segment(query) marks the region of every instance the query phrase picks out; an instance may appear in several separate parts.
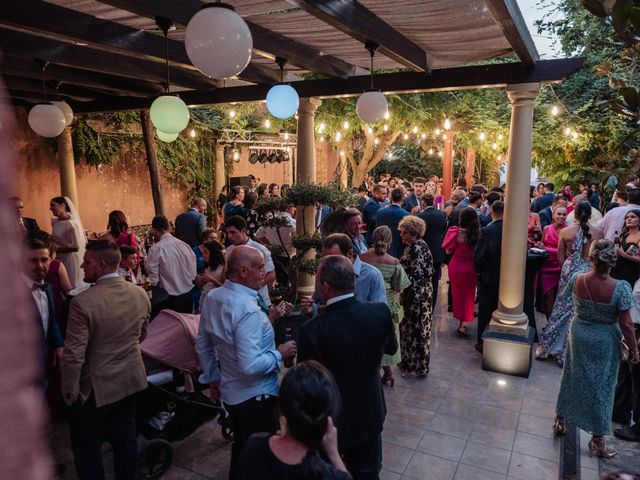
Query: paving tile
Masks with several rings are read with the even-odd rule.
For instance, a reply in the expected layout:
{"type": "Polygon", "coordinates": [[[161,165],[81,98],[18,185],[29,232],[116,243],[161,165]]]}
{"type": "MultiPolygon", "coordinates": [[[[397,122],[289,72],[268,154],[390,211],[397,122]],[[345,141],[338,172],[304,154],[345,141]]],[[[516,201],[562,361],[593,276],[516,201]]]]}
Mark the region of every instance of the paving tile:
{"type": "Polygon", "coordinates": [[[498,391],[493,391],[489,390],[484,401],[487,405],[508,410],[519,412],[521,410],[523,399],[523,395],[508,395],[498,391]]]}
{"type": "Polygon", "coordinates": [[[580,436],[580,462],[582,467],[599,470],[599,461],[597,457],[591,456],[588,448],[588,444],[592,435],[582,430],[579,430],[580,436]]]}
{"type": "Polygon", "coordinates": [[[549,401],[556,401],[558,394],[558,388],[551,386],[535,386],[528,384],[525,389],[524,393],[524,397],[534,400],[549,401]]]}
{"type": "Polygon", "coordinates": [[[402,403],[418,407],[432,411],[437,411],[446,393],[442,393],[423,391],[416,391],[411,392],[404,397],[402,403]]]}
{"type": "Polygon", "coordinates": [[[203,476],[199,474],[174,465],[173,464],[170,468],[162,477],[163,480],[205,480],[211,477],[203,476]]]}
{"type": "MultiPolygon", "coordinates": [[[[411,392],[411,388],[406,385],[399,385],[396,379],[396,384],[392,387],[383,388],[384,393],[386,401],[400,402],[411,392]]],[[[394,376],[399,377],[399,373],[397,376],[394,372],[394,376]]]]}
{"type": "Polygon", "coordinates": [[[517,427],[518,431],[529,433],[548,438],[554,438],[554,433],[552,427],[552,419],[547,419],[527,414],[521,413],[517,427]]]}
{"type": "Polygon", "coordinates": [[[384,426],[382,434],[383,441],[411,449],[415,449],[418,445],[425,431],[425,430],[417,428],[391,420],[386,420],[384,426]]]}
{"type": "Polygon", "coordinates": [[[461,438],[467,440],[470,434],[472,429],[472,422],[462,418],[436,413],[433,418],[429,427],[429,430],[461,438]]]}
{"type": "Polygon", "coordinates": [[[441,433],[431,431],[427,431],[423,436],[417,448],[419,451],[458,462],[461,458],[467,442],[465,439],[452,436],[441,433]]]}
{"type": "Polygon", "coordinates": [[[560,453],[560,439],[547,438],[523,432],[517,432],[513,448],[513,451],[548,460],[558,462],[560,453]]]}
{"type": "Polygon", "coordinates": [[[213,447],[212,445],[192,437],[185,440],[178,448],[174,450],[174,456],[173,463],[178,466],[213,479],[225,479],[228,475],[230,456],[229,452],[225,450],[213,447]]]}
{"type": "Polygon", "coordinates": [[[483,423],[503,428],[515,430],[518,424],[519,412],[516,412],[486,405],[485,405],[479,410],[477,420],[479,423],[483,423]]]}
{"type": "Polygon", "coordinates": [[[506,476],[497,473],[485,470],[468,465],[460,464],[457,470],[455,475],[454,480],[505,480],[506,476]]]}
{"type": "Polygon", "coordinates": [[[509,463],[511,455],[511,451],[488,446],[484,444],[475,442],[469,441],[461,459],[461,463],[501,474],[506,475],[509,467],[509,463]]]}
{"type": "Polygon", "coordinates": [[[522,406],[521,412],[524,413],[541,417],[553,419],[555,416],[556,407],[556,403],[555,399],[552,401],[547,401],[537,400],[529,398],[524,398],[522,406]]]}
{"type": "Polygon", "coordinates": [[[517,431],[485,424],[477,423],[473,427],[469,440],[475,442],[485,444],[489,446],[508,450],[512,450],[516,433],[517,431]]]}
{"type": "Polygon", "coordinates": [[[598,471],[593,469],[581,467],[580,474],[580,480],[599,480],[600,476],[598,471]]]}
{"type": "Polygon", "coordinates": [[[559,472],[559,468],[558,463],[522,454],[517,452],[513,452],[509,466],[508,476],[521,480],[528,480],[553,479],[558,478],[559,472]]]}
{"type": "Polygon", "coordinates": [[[420,480],[453,480],[458,464],[455,462],[431,455],[419,452],[416,452],[409,463],[405,471],[403,476],[420,480]]]}
{"type": "Polygon", "coordinates": [[[383,465],[383,469],[394,473],[402,474],[406,468],[414,453],[414,450],[396,445],[388,442],[383,442],[383,453],[382,457],[383,465]]]}
{"type": "Polygon", "coordinates": [[[216,418],[205,423],[196,430],[196,431],[190,436],[211,444],[219,448],[230,450],[232,442],[226,439],[222,436],[221,427],[218,423],[216,418]]]}
{"type": "Polygon", "coordinates": [[[488,390],[486,386],[479,386],[460,384],[452,384],[445,398],[474,399],[481,401],[486,397],[488,390]]]}
{"type": "Polygon", "coordinates": [[[481,408],[482,404],[474,401],[469,398],[465,399],[453,399],[455,398],[447,399],[443,400],[438,409],[438,413],[460,417],[467,419],[473,420],[477,414],[477,411],[481,408]]]}
{"type": "Polygon", "coordinates": [[[399,404],[387,402],[387,419],[399,423],[401,423],[424,429],[428,427],[435,412],[422,408],[405,404],[399,404]]]}

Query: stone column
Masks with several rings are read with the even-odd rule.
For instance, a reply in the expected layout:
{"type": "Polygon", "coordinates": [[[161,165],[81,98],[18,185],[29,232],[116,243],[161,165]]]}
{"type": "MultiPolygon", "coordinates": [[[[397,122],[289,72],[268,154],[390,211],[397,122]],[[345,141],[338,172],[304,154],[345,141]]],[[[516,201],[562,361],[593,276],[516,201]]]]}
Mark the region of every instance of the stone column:
{"type": "Polygon", "coordinates": [[[71,132],[71,127],[66,127],[62,133],[57,137],[58,151],[58,157],[60,180],[60,187],[61,195],[69,198],[74,204],[79,211],[78,193],[77,190],[75,164],[74,160],[72,139],[71,132]]]}
{"type": "MultiPolygon", "coordinates": [[[[316,179],[316,163],[314,129],[314,116],[316,108],[321,105],[321,100],[314,98],[305,98],[300,100],[298,112],[298,120],[296,162],[296,183],[308,182],[315,183],[316,179]]],[[[312,206],[296,206],[296,234],[301,235],[312,235],[315,231],[316,208],[312,206]]],[[[315,288],[315,281],[314,276],[301,273],[297,277],[297,291],[299,296],[311,296],[315,288]]],[[[305,258],[310,259],[315,258],[315,251],[311,250],[306,253],[305,258]]]]}
{"type": "Polygon", "coordinates": [[[443,160],[442,187],[442,194],[446,200],[450,200],[453,186],[453,141],[456,133],[448,130],[445,134],[446,137],[444,145],[443,160]]]}
{"type": "Polygon", "coordinates": [[[523,309],[527,248],[527,232],[533,125],[533,107],[540,88],[539,83],[507,85],[507,93],[512,105],[512,109],[507,166],[506,194],[503,227],[498,306],[483,337],[483,369],[528,377],[531,364],[531,348],[533,341],[533,332],[529,331],[528,318],[523,309]]]}

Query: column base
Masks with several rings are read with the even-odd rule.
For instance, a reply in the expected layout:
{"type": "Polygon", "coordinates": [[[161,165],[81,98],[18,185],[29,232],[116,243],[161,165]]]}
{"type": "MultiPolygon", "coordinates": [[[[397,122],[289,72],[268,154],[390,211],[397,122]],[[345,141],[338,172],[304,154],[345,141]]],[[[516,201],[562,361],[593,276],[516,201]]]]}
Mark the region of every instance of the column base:
{"type": "Polygon", "coordinates": [[[492,318],[488,327],[489,331],[490,330],[507,334],[526,336],[527,334],[527,328],[529,321],[528,316],[523,312],[516,314],[511,314],[503,312],[499,310],[495,310],[492,315],[492,318]]]}
{"type": "Polygon", "coordinates": [[[527,378],[530,374],[532,355],[532,350],[534,335],[534,329],[526,325],[523,326],[525,330],[525,335],[504,333],[491,328],[495,322],[492,320],[491,325],[482,337],[483,341],[483,355],[482,368],[484,370],[508,374],[527,378]]]}

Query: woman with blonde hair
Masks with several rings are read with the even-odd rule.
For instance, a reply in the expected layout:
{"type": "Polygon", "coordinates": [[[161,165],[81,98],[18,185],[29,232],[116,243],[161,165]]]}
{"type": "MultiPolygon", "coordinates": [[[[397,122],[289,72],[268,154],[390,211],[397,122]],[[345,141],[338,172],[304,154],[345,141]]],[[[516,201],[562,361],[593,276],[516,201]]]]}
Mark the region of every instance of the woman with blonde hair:
{"type": "MultiPolygon", "coordinates": [[[[400,300],[400,293],[411,284],[399,260],[387,253],[392,241],[392,232],[388,226],[380,226],[375,229],[372,235],[372,245],[369,250],[360,255],[360,260],[374,266],[382,273],[385,285],[388,306],[391,311],[397,338],[399,335],[399,322],[405,314],[400,300]]],[[[393,355],[384,355],[382,361],[383,375],[382,380],[383,384],[393,386],[394,380],[391,366],[400,362],[401,358],[401,348],[393,355]]]]}

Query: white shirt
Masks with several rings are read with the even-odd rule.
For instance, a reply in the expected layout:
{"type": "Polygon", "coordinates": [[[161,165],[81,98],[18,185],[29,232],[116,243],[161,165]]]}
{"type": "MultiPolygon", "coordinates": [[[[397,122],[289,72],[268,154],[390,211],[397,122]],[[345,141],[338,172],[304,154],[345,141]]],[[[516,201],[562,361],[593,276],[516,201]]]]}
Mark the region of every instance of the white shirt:
{"type": "MultiPolygon", "coordinates": [[[[596,228],[598,224],[602,219],[603,217],[599,210],[598,210],[593,207],[591,209],[591,216],[588,222],[588,224],[596,228]]],[[[572,225],[575,221],[575,210],[567,215],[566,221],[567,225],[572,225]]]]}
{"type": "MultiPolygon", "coordinates": [[[[271,272],[275,270],[275,266],[271,256],[271,254],[267,247],[260,243],[251,239],[244,245],[258,249],[262,254],[264,258],[265,264],[265,272],[267,273],[271,272]]],[[[267,285],[263,285],[258,291],[258,292],[262,297],[267,305],[271,305],[269,293],[267,285]]],[[[228,259],[231,253],[237,246],[233,245],[226,247],[225,254],[225,259],[229,260],[228,259]]]]}
{"type": "MultiPolygon", "coordinates": [[[[296,220],[287,212],[279,212],[275,214],[276,218],[282,219],[287,221],[287,226],[276,228],[274,227],[262,226],[257,230],[256,235],[257,238],[266,237],[270,245],[282,246],[292,257],[296,252],[292,244],[292,240],[293,236],[296,232],[296,220]]],[[[283,251],[282,256],[287,256],[283,251]]]]}
{"type": "MultiPolygon", "coordinates": [[[[45,339],[48,331],[49,321],[49,306],[47,297],[46,292],[40,289],[30,291],[34,300],[41,317],[44,333],[45,339]]],[[[38,283],[42,284],[44,282],[37,282],[22,274],[22,277],[30,290],[34,283],[38,283]]]]}
{"type": "Polygon", "coordinates": [[[635,209],[640,209],[640,206],[633,204],[628,204],[628,205],[616,207],[606,213],[602,220],[597,225],[603,232],[605,239],[613,241],[616,236],[620,234],[624,225],[624,218],[629,211],[635,209]]]}
{"type": "Polygon", "coordinates": [[[194,280],[197,274],[195,254],[190,246],[169,233],[165,233],[158,242],[151,246],[148,253],[146,264],[146,268],[150,284],[159,286],[167,291],[169,295],[176,296],[185,294],[192,290],[194,280]]]}
{"type": "Polygon", "coordinates": [[[327,300],[326,305],[327,306],[349,298],[351,298],[355,296],[353,292],[345,294],[341,295],[340,295],[327,300]]]}

